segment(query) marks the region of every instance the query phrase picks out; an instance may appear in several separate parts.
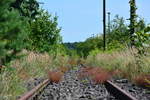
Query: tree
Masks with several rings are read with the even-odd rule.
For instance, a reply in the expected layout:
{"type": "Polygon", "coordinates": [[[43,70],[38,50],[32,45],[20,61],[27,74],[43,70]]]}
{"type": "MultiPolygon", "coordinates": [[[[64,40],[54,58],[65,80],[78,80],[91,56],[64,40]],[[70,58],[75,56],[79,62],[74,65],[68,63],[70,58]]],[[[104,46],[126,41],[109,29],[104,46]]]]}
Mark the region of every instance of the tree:
{"type": "Polygon", "coordinates": [[[29,40],[31,45],[30,44],[30,49],[40,52],[50,52],[52,50],[56,49],[57,45],[60,44],[61,40],[61,38],[60,33],[59,35],[61,29],[59,27],[58,29],[57,17],[52,17],[52,15],[48,14],[49,13],[43,10],[41,10],[39,16],[37,16],[37,19],[31,22],[31,32],[29,40]]]}
{"type": "Polygon", "coordinates": [[[138,24],[139,26],[138,30],[135,34],[134,39],[135,37],[135,46],[138,51],[138,54],[142,55],[146,53],[147,52],[147,48],[150,48],[150,26],[147,26],[144,24],[145,23],[140,21],[138,24]]]}
{"type": "Polygon", "coordinates": [[[108,38],[107,44],[108,44],[107,48],[110,50],[111,49],[116,49],[121,47],[124,46],[129,43],[129,39],[130,35],[128,29],[128,27],[125,23],[125,21],[123,17],[119,17],[117,14],[115,17],[111,22],[110,27],[110,31],[107,35],[107,40],[108,38]]]}
{"type": "Polygon", "coordinates": [[[21,16],[23,16],[28,17],[30,20],[33,19],[31,20],[36,19],[36,17],[39,13],[38,11],[39,9],[39,5],[37,1],[38,0],[14,0],[16,1],[12,3],[11,6],[12,7],[18,10],[21,16]]]}
{"type": "Polygon", "coordinates": [[[25,19],[21,17],[20,17],[19,13],[15,10],[14,9],[10,10],[8,9],[10,8],[9,5],[14,1],[10,0],[0,0],[0,6],[1,4],[0,9],[0,65],[5,64],[9,62],[14,58],[18,56],[15,55],[23,49],[21,48],[24,48],[26,44],[24,41],[26,39],[28,35],[28,31],[26,27],[27,24],[25,19]]]}
{"type": "Polygon", "coordinates": [[[91,37],[87,39],[85,40],[87,41],[77,43],[76,45],[77,51],[78,54],[83,57],[87,57],[92,50],[98,49],[103,50],[103,44],[104,46],[103,41],[103,40],[102,36],[97,36],[95,37],[91,37]]]}

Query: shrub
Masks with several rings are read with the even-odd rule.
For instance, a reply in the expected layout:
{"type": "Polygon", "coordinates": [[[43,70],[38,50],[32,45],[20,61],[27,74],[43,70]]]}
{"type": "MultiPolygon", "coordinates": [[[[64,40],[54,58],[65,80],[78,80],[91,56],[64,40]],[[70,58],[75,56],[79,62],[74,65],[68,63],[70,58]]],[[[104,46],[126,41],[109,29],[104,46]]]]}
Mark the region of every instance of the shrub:
{"type": "Polygon", "coordinates": [[[30,36],[29,41],[31,45],[30,44],[30,49],[36,51],[44,53],[42,52],[48,52],[52,51],[53,53],[57,51],[58,47],[58,46],[61,42],[61,38],[60,33],[59,35],[61,29],[59,27],[58,29],[57,17],[52,17],[52,15],[50,15],[47,11],[41,10],[40,10],[39,14],[36,19],[37,20],[32,21],[31,24],[31,32],[30,36]]]}

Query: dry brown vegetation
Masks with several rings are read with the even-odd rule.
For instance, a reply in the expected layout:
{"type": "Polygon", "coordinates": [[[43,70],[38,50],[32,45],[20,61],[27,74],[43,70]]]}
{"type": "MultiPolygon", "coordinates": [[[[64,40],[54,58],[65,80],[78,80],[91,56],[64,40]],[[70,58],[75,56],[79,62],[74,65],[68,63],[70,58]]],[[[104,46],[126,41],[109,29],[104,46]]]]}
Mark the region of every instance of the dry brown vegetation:
{"type": "Polygon", "coordinates": [[[66,73],[69,69],[70,71],[69,67],[63,66],[58,67],[57,69],[48,71],[48,79],[53,83],[58,83],[62,80],[64,73],[66,73]]]}
{"type": "Polygon", "coordinates": [[[103,83],[107,81],[107,80],[111,78],[111,74],[106,70],[102,69],[104,68],[96,67],[84,67],[86,68],[82,68],[80,73],[79,74],[79,78],[87,77],[91,78],[94,83],[97,84],[103,83]]]}
{"type": "Polygon", "coordinates": [[[69,69],[69,67],[63,66],[62,66],[57,69],[63,73],[67,72],[69,69]]]}
{"type": "Polygon", "coordinates": [[[48,80],[49,78],[50,82],[55,83],[59,83],[62,79],[64,73],[60,71],[49,71],[48,74],[48,80]]]}
{"type": "Polygon", "coordinates": [[[138,76],[134,78],[134,82],[135,81],[137,85],[146,87],[150,87],[150,74],[148,75],[143,75],[145,74],[141,75],[138,75],[138,76]]]}

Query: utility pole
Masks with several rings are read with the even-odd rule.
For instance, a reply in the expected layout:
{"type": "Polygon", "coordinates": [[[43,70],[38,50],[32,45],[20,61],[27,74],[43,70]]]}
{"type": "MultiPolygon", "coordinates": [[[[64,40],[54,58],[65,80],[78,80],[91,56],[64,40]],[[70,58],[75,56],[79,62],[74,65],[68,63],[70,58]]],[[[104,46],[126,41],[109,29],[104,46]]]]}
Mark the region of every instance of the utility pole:
{"type": "Polygon", "coordinates": [[[110,12],[106,13],[108,14],[108,34],[110,34],[110,12]]]}
{"type": "Polygon", "coordinates": [[[104,41],[103,46],[105,52],[106,49],[106,0],[103,0],[103,43],[104,41]]]}

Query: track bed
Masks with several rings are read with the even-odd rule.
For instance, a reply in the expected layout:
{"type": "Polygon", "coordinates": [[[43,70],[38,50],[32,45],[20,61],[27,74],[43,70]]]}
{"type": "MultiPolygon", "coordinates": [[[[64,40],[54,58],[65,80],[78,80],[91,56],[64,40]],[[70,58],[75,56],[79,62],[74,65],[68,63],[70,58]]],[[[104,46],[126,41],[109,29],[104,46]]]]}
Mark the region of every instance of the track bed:
{"type": "MultiPolygon", "coordinates": [[[[128,81],[129,80],[123,79],[112,79],[104,84],[94,84],[88,77],[84,77],[80,78],[79,75],[80,72],[81,74],[81,70],[83,66],[80,66],[68,71],[67,71],[64,75],[62,80],[58,83],[53,83],[47,80],[45,82],[43,86],[42,84],[40,85],[44,87],[42,88],[34,91],[37,91],[31,96],[26,98],[26,99],[18,99],[20,100],[150,100],[150,95],[148,91],[148,90],[138,87],[128,81]],[[31,98],[29,99],[28,99],[27,98],[31,98]]],[[[33,88],[31,91],[34,90],[33,88]]]]}
{"type": "Polygon", "coordinates": [[[54,84],[49,83],[43,90],[43,91],[38,94],[33,98],[30,100],[118,100],[108,93],[108,92],[103,84],[96,85],[92,83],[89,79],[78,79],[77,75],[78,71],[79,70],[71,70],[66,73],[65,74],[63,80],[58,84],[52,83],[54,84]]]}

